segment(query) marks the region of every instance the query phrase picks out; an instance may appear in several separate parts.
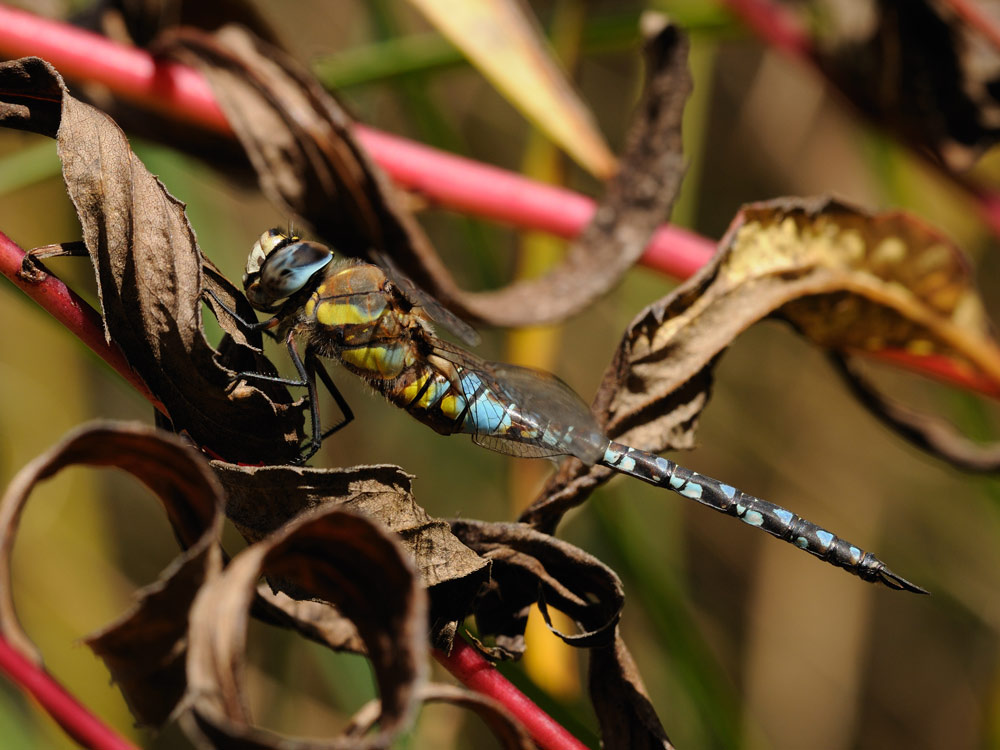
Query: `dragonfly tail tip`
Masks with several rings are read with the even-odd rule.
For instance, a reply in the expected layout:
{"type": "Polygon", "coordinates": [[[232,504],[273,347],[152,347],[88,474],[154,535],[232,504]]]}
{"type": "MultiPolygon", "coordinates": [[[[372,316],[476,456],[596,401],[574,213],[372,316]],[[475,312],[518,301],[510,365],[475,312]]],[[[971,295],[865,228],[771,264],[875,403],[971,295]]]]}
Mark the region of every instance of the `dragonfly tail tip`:
{"type": "Polygon", "coordinates": [[[917,585],[894,573],[884,566],[880,572],[879,579],[883,584],[895,590],[902,590],[925,595],[930,595],[929,591],[917,585]]]}

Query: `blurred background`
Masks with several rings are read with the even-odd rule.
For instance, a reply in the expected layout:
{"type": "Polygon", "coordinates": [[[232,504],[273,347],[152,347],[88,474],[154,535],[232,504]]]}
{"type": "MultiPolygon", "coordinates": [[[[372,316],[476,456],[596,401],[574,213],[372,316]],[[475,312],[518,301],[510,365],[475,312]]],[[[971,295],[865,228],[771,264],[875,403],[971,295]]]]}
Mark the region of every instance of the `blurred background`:
{"type": "MultiPolygon", "coordinates": [[[[819,352],[780,323],[764,322],[737,340],[721,361],[696,450],[673,459],[786,507],[876,553],[897,572],[933,592],[923,598],[873,587],[726,517],[631,480],[617,478],[566,518],[558,534],[612,566],[624,580],[627,601],[621,625],[665,728],[680,748],[1000,748],[1000,486],[994,479],[964,474],[913,449],[881,427],[848,395],[819,352]]],[[[831,193],[872,210],[906,208],[945,232],[974,259],[982,295],[997,320],[998,242],[964,192],[859,114],[809,66],[770,50],[722,5],[712,2],[592,2],[553,0],[528,4],[612,150],[618,152],[641,85],[638,15],[651,7],[668,12],[691,32],[694,93],[687,107],[684,136],[688,173],[672,221],[710,238],[719,239],[742,203],[780,196],[831,193]]],[[[316,64],[360,122],[597,196],[601,184],[559,151],[410,4],[397,0],[280,3],[260,1],[255,5],[299,61],[316,64]]],[[[17,610],[55,675],[107,722],[146,748],[186,747],[181,733],[137,730],[101,664],[78,640],[127,608],[132,590],[153,580],[177,549],[157,504],[140,485],[111,472],[68,470],[38,489],[26,511],[15,552],[17,610]]],[[[153,420],[149,405],[69,333],[6,281],[0,285],[0,486],[69,430],[91,419],[153,420]]],[[[434,516],[512,520],[533,497],[551,466],[488,453],[465,439],[438,437],[334,368],[334,377],[356,413],[356,422],[324,444],[314,466],[393,462],[416,475],[415,498],[434,516]]],[[[265,626],[253,626],[248,678],[258,723],[276,731],[318,736],[335,730],[374,693],[367,663],[359,657],[333,655],[265,626]]],[[[589,401],[628,321],[677,282],[649,270],[635,269],[613,293],[563,326],[538,331],[484,331],[483,356],[552,369],[589,401]]],[[[289,221],[251,186],[234,184],[196,161],[135,138],[132,147],[175,196],[185,201],[202,249],[237,283],[249,248],[262,230],[289,221]]],[[[0,130],[0,229],[25,248],[81,238],[79,226],[61,181],[53,140],[0,130]]],[[[470,289],[492,288],[515,276],[535,275],[559,258],[564,242],[431,209],[420,218],[457,277],[470,289]]],[[[502,671],[582,740],[596,747],[596,724],[586,697],[586,658],[562,646],[541,627],[529,630],[527,659],[502,671]]],[[[997,405],[963,392],[880,369],[880,381],[979,440],[995,434],[997,405]]],[[[4,748],[75,747],[54,724],[6,681],[0,681],[0,735],[4,748]]],[[[399,747],[495,747],[479,720],[457,709],[432,705],[399,747]]],[[[51,269],[96,306],[92,271],[85,260],[53,261],[51,269]]],[[[998,155],[988,153],[973,169],[983,181],[1000,184],[998,155]]],[[[63,18],[77,8],[54,2],[19,3],[31,11],[63,18]]],[[[275,347],[271,358],[286,372],[288,359],[275,347]]]]}

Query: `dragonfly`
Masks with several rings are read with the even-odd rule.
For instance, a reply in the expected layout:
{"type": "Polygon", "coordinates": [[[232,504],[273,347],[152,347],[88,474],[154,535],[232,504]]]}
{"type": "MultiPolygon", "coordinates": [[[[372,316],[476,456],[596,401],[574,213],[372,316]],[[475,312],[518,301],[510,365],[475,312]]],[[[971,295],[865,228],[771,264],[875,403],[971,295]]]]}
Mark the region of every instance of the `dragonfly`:
{"type": "Polygon", "coordinates": [[[353,420],[353,414],[320,361],[334,359],[398,407],[441,434],[465,433],[484,448],[519,457],[574,457],[589,465],[597,464],[673,492],[760,529],[858,577],[896,590],[929,593],[893,572],[874,555],[782,507],[750,495],[725,482],[698,473],[661,456],[611,440],[602,431],[588,406],[568,385],[550,373],[486,360],[436,335],[432,324],[439,323],[472,347],[477,336],[470,327],[393,270],[355,260],[337,260],[329,247],[274,228],[261,234],[249,254],[242,284],[251,307],[272,316],[259,322],[244,321],[233,311],[228,311],[246,327],[264,331],[285,345],[300,377],[296,379],[250,372],[238,373],[238,378],[269,380],[307,388],[312,433],[300,459],[303,463],[315,454],[323,440],[353,420]],[[341,409],[342,420],[323,432],[317,403],[317,375],[341,409]]]}

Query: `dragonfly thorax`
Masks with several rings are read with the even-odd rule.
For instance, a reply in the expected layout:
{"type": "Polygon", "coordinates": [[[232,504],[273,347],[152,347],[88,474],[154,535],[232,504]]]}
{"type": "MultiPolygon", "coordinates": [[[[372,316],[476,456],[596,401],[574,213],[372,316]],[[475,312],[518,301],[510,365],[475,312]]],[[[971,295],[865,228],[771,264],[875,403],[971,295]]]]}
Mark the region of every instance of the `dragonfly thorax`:
{"type": "Polygon", "coordinates": [[[280,300],[290,297],[302,289],[319,273],[323,271],[334,257],[330,249],[318,243],[304,241],[293,235],[287,235],[277,229],[270,229],[262,234],[255,243],[249,254],[243,279],[244,291],[253,308],[264,311],[273,311],[280,300]]]}

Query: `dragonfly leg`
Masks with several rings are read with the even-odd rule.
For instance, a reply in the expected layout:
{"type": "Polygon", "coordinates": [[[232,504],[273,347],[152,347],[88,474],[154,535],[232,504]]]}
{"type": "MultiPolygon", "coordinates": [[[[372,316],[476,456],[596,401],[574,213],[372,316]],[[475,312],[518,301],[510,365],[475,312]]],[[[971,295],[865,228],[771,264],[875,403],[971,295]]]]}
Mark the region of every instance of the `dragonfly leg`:
{"type": "Polygon", "coordinates": [[[353,412],[346,400],[336,386],[330,375],[316,356],[308,353],[306,363],[309,373],[315,373],[323,383],[327,390],[334,399],[342,414],[342,420],[321,434],[320,441],[324,440],[350,423],[354,418],[353,412]]]}
{"type": "MultiPolygon", "coordinates": [[[[295,344],[294,330],[288,332],[285,342],[290,356],[302,380],[293,384],[307,387],[311,425],[311,433],[302,453],[293,463],[298,464],[305,464],[319,449],[322,442],[321,432],[317,390],[313,371],[304,365],[295,344]]],[[[316,362],[315,357],[307,351],[307,359],[313,366],[316,362]]]]}
{"type": "Polygon", "coordinates": [[[263,321],[249,321],[240,316],[238,312],[227,305],[212,288],[204,288],[203,293],[213,299],[219,306],[223,310],[241,326],[246,331],[257,331],[259,330],[272,335],[270,329],[274,327],[277,318],[274,316],[263,321]]]}

